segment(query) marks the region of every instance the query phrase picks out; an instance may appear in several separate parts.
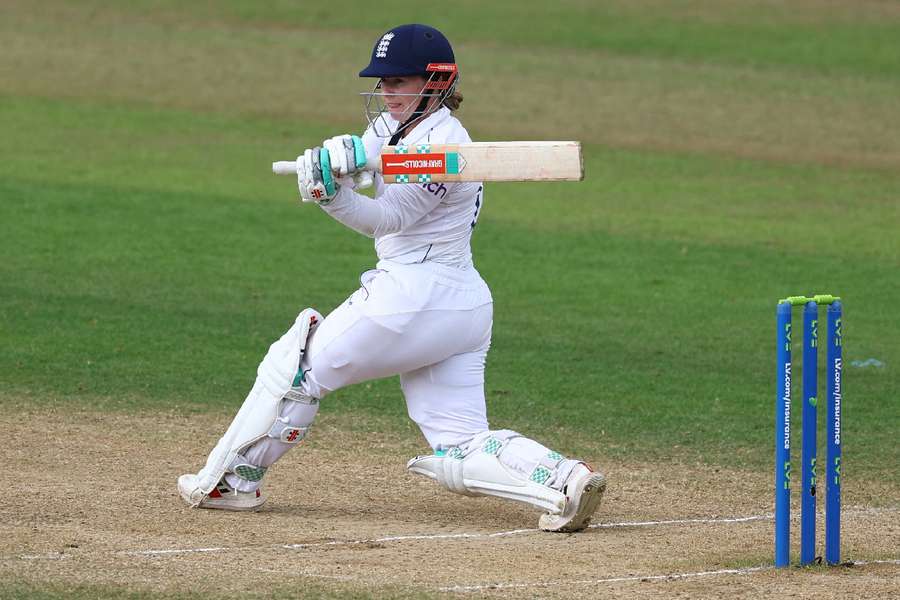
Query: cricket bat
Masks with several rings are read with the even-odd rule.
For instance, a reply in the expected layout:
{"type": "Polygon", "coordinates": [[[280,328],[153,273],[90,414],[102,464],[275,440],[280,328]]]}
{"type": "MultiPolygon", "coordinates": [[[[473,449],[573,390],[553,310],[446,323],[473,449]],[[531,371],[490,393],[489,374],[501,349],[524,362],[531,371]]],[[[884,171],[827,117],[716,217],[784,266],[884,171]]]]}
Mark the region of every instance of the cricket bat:
{"type": "MultiPolygon", "coordinates": [[[[580,141],[513,141],[509,142],[481,142],[462,144],[417,144],[409,146],[386,146],[379,156],[369,158],[366,170],[380,173],[385,183],[410,183],[488,181],[578,181],[584,178],[583,163],[580,141]]],[[[280,175],[296,175],[295,161],[279,161],[272,164],[273,172],[280,175]]]]}

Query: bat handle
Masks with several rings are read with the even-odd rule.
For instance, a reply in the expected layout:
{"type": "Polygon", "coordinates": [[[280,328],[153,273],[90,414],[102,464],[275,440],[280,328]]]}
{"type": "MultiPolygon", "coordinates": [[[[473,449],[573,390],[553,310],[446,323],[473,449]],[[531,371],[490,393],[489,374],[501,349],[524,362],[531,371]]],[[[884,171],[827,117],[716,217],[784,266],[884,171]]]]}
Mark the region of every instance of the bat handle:
{"type": "MultiPolygon", "coordinates": [[[[277,161],[272,163],[272,171],[277,175],[296,175],[296,161],[277,161]]],[[[380,170],[381,166],[381,162],[380,157],[373,157],[368,160],[365,170],[374,172],[380,170]]]]}
{"type": "Polygon", "coordinates": [[[296,175],[296,161],[277,161],[272,163],[272,170],[274,174],[281,175],[296,175]]]}

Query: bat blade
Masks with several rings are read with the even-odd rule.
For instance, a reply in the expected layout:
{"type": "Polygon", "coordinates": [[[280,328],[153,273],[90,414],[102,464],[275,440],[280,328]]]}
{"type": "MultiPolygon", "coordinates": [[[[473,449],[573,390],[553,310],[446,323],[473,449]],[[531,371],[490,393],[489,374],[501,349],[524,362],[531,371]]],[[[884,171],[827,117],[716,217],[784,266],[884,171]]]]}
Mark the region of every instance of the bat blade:
{"type": "Polygon", "coordinates": [[[381,170],[385,183],[415,183],[465,181],[578,181],[583,179],[583,163],[580,143],[572,141],[534,142],[482,142],[463,144],[420,144],[412,146],[388,146],[381,152],[381,170]]]}
{"type": "MultiPolygon", "coordinates": [[[[370,161],[369,167],[381,174],[385,183],[413,183],[477,181],[581,181],[584,176],[582,150],[578,141],[520,141],[516,142],[481,142],[461,144],[418,144],[410,146],[387,146],[378,158],[370,161]]],[[[296,164],[290,160],[273,163],[273,171],[277,174],[296,174],[296,164]]]]}

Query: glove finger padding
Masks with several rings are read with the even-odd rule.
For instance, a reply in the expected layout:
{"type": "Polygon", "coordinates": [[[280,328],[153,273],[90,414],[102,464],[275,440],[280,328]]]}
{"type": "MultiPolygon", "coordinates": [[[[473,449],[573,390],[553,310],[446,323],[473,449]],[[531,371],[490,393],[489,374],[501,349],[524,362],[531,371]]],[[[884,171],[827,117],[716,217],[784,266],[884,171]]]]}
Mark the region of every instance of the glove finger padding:
{"type": "Polygon", "coordinates": [[[315,151],[318,150],[318,162],[316,166],[318,169],[316,173],[321,180],[323,186],[328,199],[332,198],[336,193],[337,190],[331,162],[330,154],[328,150],[324,148],[318,148],[313,150],[315,158],[315,151]]]}
{"type": "Polygon", "coordinates": [[[366,167],[366,157],[364,144],[359,136],[344,134],[327,140],[322,144],[329,152],[333,172],[339,176],[355,173],[362,170],[366,167]]]}
{"type": "Polygon", "coordinates": [[[303,154],[299,155],[296,160],[296,169],[298,181],[298,186],[302,202],[314,202],[316,199],[311,196],[309,186],[311,179],[311,169],[310,150],[306,150],[303,154]]]}
{"type": "Polygon", "coordinates": [[[348,155],[347,149],[345,143],[345,137],[349,142],[349,136],[338,136],[330,139],[323,142],[323,147],[328,151],[333,172],[339,177],[345,176],[351,173],[351,168],[355,168],[355,164],[352,164],[352,155],[348,155]]]}

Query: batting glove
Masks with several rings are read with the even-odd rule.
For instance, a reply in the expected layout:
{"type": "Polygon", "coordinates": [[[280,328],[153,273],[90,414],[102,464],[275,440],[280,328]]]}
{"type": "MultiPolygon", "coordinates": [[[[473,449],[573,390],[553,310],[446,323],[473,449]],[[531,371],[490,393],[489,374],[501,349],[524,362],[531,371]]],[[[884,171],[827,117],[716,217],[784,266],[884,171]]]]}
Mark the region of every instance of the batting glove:
{"type": "Polygon", "coordinates": [[[330,163],[335,176],[340,177],[352,175],[365,169],[366,165],[366,155],[364,146],[360,136],[345,134],[326,139],[322,145],[329,152],[330,163]]]}
{"type": "Polygon", "coordinates": [[[299,190],[302,201],[326,204],[335,196],[339,188],[332,171],[331,161],[328,151],[320,146],[307,150],[297,158],[296,163],[299,190]]]}
{"type": "Polygon", "coordinates": [[[328,152],[333,173],[337,180],[338,186],[344,186],[353,189],[370,187],[374,181],[372,173],[366,169],[367,164],[365,149],[360,136],[345,134],[328,139],[323,142],[323,146],[328,152]]]}

